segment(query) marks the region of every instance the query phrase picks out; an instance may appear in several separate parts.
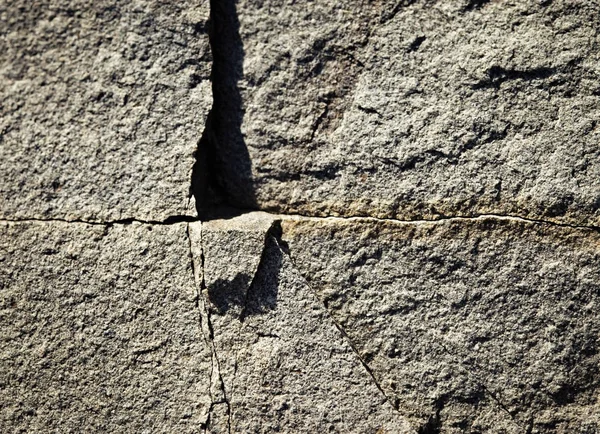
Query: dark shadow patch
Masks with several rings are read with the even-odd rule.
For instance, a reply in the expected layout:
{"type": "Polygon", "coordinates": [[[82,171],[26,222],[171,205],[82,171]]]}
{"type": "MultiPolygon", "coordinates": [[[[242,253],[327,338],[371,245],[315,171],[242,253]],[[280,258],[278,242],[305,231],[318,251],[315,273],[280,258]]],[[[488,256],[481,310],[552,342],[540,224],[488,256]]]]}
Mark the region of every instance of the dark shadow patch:
{"type": "Polygon", "coordinates": [[[554,201],[543,213],[543,215],[551,218],[564,216],[569,210],[575,202],[575,198],[571,193],[562,197],[557,197],[554,201]]]}
{"type": "Polygon", "coordinates": [[[228,312],[233,306],[243,306],[245,302],[247,290],[251,277],[246,274],[237,274],[233,280],[218,279],[207,288],[207,293],[209,301],[216,309],[218,313],[222,315],[228,312]]]}
{"type": "Polygon", "coordinates": [[[470,0],[467,4],[463,9],[463,11],[470,11],[478,9],[480,9],[486,4],[490,2],[492,0],[470,0]]]}
{"type": "Polygon", "coordinates": [[[543,67],[534,68],[526,70],[508,69],[496,65],[489,68],[486,72],[487,78],[476,83],[470,86],[474,90],[486,89],[491,88],[498,89],[502,83],[508,81],[522,79],[520,80],[529,81],[540,80],[548,78],[557,72],[555,68],[543,67]]]}
{"type": "Polygon", "coordinates": [[[426,39],[426,37],[424,36],[418,36],[412,41],[407,50],[409,52],[413,52],[418,50],[421,45],[426,39]]]}
{"type": "Polygon", "coordinates": [[[443,425],[440,414],[443,409],[450,398],[450,395],[444,394],[436,399],[434,405],[433,413],[431,413],[428,419],[418,430],[418,434],[438,434],[442,432],[443,425]]]}
{"type": "Polygon", "coordinates": [[[426,423],[418,429],[418,434],[440,434],[442,426],[440,416],[440,411],[438,408],[434,414],[430,416],[426,423]]]}
{"type": "Polygon", "coordinates": [[[243,78],[243,67],[244,53],[236,7],[236,0],[211,0],[210,5],[211,10],[208,28],[213,63],[211,75],[213,98],[213,105],[207,120],[206,126],[196,152],[196,161],[192,174],[192,193],[196,200],[197,213],[202,217],[209,213],[212,208],[227,205],[247,209],[257,209],[253,186],[250,155],[241,130],[244,113],[243,102],[238,83],[243,78]]]}
{"type": "Polygon", "coordinates": [[[209,301],[219,314],[223,315],[233,310],[240,313],[240,322],[250,315],[258,315],[276,309],[280,270],[282,265],[283,252],[277,240],[281,238],[281,227],[279,222],[275,222],[265,236],[264,246],[256,272],[253,276],[243,273],[238,273],[232,280],[218,279],[209,285],[206,290],[209,301]]]}
{"type": "Polygon", "coordinates": [[[279,276],[283,260],[283,252],[272,233],[267,236],[267,237],[262,257],[255,276],[248,290],[244,311],[242,313],[240,320],[244,321],[247,317],[255,315],[260,315],[276,309],[279,286],[279,276]]]}

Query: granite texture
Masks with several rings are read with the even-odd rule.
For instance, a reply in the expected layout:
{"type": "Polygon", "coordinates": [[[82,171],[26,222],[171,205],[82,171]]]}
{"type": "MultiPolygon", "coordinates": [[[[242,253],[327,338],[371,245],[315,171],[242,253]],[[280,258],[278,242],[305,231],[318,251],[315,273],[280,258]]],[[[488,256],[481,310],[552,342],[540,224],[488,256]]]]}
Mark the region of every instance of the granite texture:
{"type": "Polygon", "coordinates": [[[158,1],[0,0],[0,432],[406,433],[594,434],[600,431],[600,299],[600,155],[599,6],[596,1],[544,0],[209,0],[158,1]]]}
{"type": "Polygon", "coordinates": [[[599,8],[596,2],[548,1],[424,1],[267,1],[239,0],[223,14],[236,14],[237,19],[222,18],[222,27],[230,30],[224,48],[232,76],[216,83],[223,113],[215,139],[224,165],[220,173],[232,203],[272,211],[317,216],[365,216],[405,219],[436,219],[444,216],[513,215],[579,225],[600,225],[600,152],[598,148],[600,105],[598,44],[599,8]]]}
{"type": "Polygon", "coordinates": [[[1,223],[0,230],[0,422],[3,432],[196,432],[206,423],[211,402],[209,396],[211,355],[201,330],[188,241],[184,224],[168,226],[131,225],[97,226],[75,223],[1,223]]]}
{"type": "Polygon", "coordinates": [[[103,221],[136,218],[142,220],[162,220],[175,215],[196,215],[190,199],[190,181],[196,148],[212,103],[210,84],[211,58],[206,27],[209,11],[208,0],[165,2],[151,0],[93,1],[73,0],[58,2],[52,0],[18,1],[1,0],[0,5],[0,166],[0,218],[59,218],[71,220],[103,221]]]}
{"type": "Polygon", "coordinates": [[[499,219],[457,220],[434,223],[398,223],[332,219],[328,220],[283,220],[283,237],[295,265],[345,332],[384,390],[400,411],[416,424],[445,433],[481,432],[504,433],[596,433],[600,428],[598,387],[600,383],[599,356],[600,317],[598,311],[600,288],[600,234],[596,232],[499,219]]]}
{"type": "Polygon", "coordinates": [[[203,257],[203,273],[199,277],[203,291],[207,315],[211,322],[225,411],[215,412],[209,432],[269,433],[274,432],[303,432],[410,433],[415,432],[404,416],[395,410],[327,311],[314,295],[306,281],[295,269],[277,241],[278,230],[272,216],[261,214],[248,214],[234,219],[191,224],[190,232],[197,270],[203,257]]]}

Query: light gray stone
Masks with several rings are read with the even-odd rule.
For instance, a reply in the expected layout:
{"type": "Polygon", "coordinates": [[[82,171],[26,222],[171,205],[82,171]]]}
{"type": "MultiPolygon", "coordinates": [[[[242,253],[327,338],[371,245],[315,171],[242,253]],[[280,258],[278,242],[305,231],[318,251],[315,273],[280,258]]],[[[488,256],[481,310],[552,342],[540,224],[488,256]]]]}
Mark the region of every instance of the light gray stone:
{"type": "Polygon", "coordinates": [[[54,218],[102,221],[135,218],[143,220],[162,220],[175,215],[196,215],[190,199],[190,185],[194,154],[212,102],[209,78],[211,63],[206,24],[209,12],[207,0],[164,2],[152,0],[100,1],[67,0],[14,1],[0,0],[0,218],[54,218]]]}
{"type": "Polygon", "coordinates": [[[394,410],[335,323],[312,293],[305,279],[298,274],[277,242],[278,227],[271,215],[251,214],[234,219],[190,224],[190,231],[197,269],[203,266],[204,273],[199,275],[213,334],[225,406],[216,409],[211,420],[215,425],[210,432],[311,432],[401,433],[414,432],[404,417],[394,410]]]}
{"type": "MultiPolygon", "coordinates": [[[[237,76],[217,85],[222,100],[240,102],[220,105],[224,112],[219,147],[223,155],[223,185],[227,183],[231,202],[281,212],[314,215],[367,216],[406,219],[431,219],[443,216],[512,215],[582,225],[600,225],[600,152],[598,148],[600,105],[598,31],[600,8],[596,2],[455,0],[445,1],[265,1],[241,0],[237,2],[238,30],[234,22],[231,41],[238,32],[237,76]]],[[[227,46],[227,54],[236,53],[234,41],[227,46]]]]}
{"type": "Polygon", "coordinates": [[[384,391],[413,422],[429,429],[421,432],[465,433],[485,432],[502,433],[596,433],[600,427],[599,384],[600,288],[600,235],[596,232],[529,223],[512,219],[460,219],[435,223],[396,223],[349,219],[283,220],[282,231],[293,261],[368,365],[384,391]]]}
{"type": "Polygon", "coordinates": [[[598,4],[565,0],[213,0],[209,24],[209,0],[0,1],[0,425],[2,432],[197,432],[220,433],[320,432],[381,433],[597,433],[600,429],[600,317],[600,196],[598,4]],[[286,214],[249,213],[225,219],[233,211],[256,209],[286,214]],[[196,199],[205,222],[169,223],[196,220],[196,199]],[[58,220],[94,221],[108,224],[62,223],[58,220]]]}
{"type": "Polygon", "coordinates": [[[211,402],[209,391],[210,383],[211,354],[201,331],[189,246],[184,223],[168,226],[129,225],[99,226],[76,223],[1,223],[0,228],[0,423],[3,432],[138,432],[199,432],[207,420],[211,402]]]}

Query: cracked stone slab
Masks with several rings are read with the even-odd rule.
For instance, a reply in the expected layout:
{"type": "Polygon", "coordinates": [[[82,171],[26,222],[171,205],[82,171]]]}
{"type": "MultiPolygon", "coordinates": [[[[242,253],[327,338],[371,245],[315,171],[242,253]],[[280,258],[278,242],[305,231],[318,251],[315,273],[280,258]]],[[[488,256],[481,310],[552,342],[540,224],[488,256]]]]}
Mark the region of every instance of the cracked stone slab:
{"type": "Polygon", "coordinates": [[[210,355],[201,331],[186,225],[154,226],[133,224],[108,227],[74,223],[38,223],[0,223],[0,425],[5,432],[198,432],[207,419],[210,403],[210,355]]]}
{"type": "Polygon", "coordinates": [[[212,100],[209,80],[211,60],[205,23],[209,13],[208,0],[187,0],[176,2],[162,2],[153,0],[93,1],[71,0],[67,1],[41,0],[36,2],[4,1],[0,11],[0,211],[2,218],[54,218],[105,221],[133,218],[144,220],[163,220],[172,215],[195,215],[189,189],[194,155],[212,100]]]}
{"type": "Polygon", "coordinates": [[[233,24],[231,39],[238,33],[237,75],[217,88],[223,100],[240,101],[239,119],[230,120],[236,107],[222,103],[223,115],[222,147],[227,158],[238,154],[238,159],[225,178],[235,202],[280,212],[313,215],[367,216],[403,219],[434,219],[443,216],[502,214],[581,225],[600,225],[600,151],[596,145],[600,139],[598,5],[592,2],[550,1],[337,1],[297,1],[293,2],[240,0],[237,4],[238,23],[233,24]],[[252,190],[243,187],[251,176],[252,190]]]}
{"type": "Polygon", "coordinates": [[[277,241],[278,225],[273,216],[258,213],[227,220],[190,224],[190,232],[197,270],[203,268],[204,274],[199,276],[211,324],[226,406],[220,405],[214,413],[214,428],[208,432],[334,432],[395,433],[414,432],[403,416],[396,412],[324,308],[312,293],[305,279],[297,272],[277,241]]]}
{"type": "Polygon", "coordinates": [[[596,433],[600,428],[599,311],[600,295],[600,236],[599,232],[528,223],[513,219],[455,219],[434,223],[412,223],[378,222],[366,219],[287,219],[282,222],[283,242],[287,244],[292,260],[336,321],[340,324],[387,394],[394,399],[399,410],[427,432],[460,433],[466,432],[531,433],[596,433]]]}

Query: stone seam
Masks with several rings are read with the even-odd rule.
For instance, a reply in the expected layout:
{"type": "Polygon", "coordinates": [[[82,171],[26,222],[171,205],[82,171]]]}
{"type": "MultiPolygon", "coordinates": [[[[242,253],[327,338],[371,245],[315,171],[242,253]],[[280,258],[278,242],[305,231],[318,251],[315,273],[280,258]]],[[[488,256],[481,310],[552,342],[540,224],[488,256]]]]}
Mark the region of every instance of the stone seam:
{"type": "MultiPolygon", "coordinates": [[[[600,226],[590,225],[578,225],[539,219],[534,219],[513,215],[491,214],[484,214],[469,216],[444,216],[437,219],[423,219],[407,220],[366,216],[314,216],[298,214],[289,214],[273,213],[272,216],[281,220],[288,219],[302,221],[345,221],[366,222],[382,222],[396,224],[434,224],[446,222],[467,222],[487,220],[499,220],[544,225],[577,230],[584,230],[600,232],[600,226]]],[[[22,218],[12,219],[0,218],[0,223],[33,223],[37,222],[46,223],[76,223],[101,226],[124,225],[135,223],[150,225],[171,225],[180,223],[205,222],[220,219],[216,218],[203,220],[195,217],[176,215],[161,221],[137,219],[136,218],[107,221],[91,221],[79,219],[68,220],[70,219],[52,218],[47,219],[37,218],[22,218]]],[[[258,212],[263,210],[243,210],[237,216],[253,212],[258,212]]]]}

